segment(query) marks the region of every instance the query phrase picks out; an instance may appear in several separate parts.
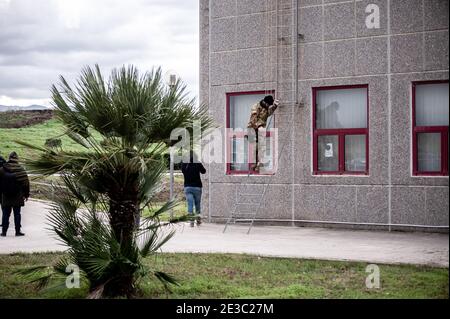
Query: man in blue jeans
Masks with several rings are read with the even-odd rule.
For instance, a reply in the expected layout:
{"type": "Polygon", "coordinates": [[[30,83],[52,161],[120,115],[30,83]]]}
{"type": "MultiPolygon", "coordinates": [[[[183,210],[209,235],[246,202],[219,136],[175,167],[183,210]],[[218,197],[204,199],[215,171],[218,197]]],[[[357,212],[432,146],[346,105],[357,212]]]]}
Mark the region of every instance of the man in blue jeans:
{"type": "MultiPolygon", "coordinates": [[[[194,205],[195,207],[195,211],[197,215],[196,222],[197,220],[197,225],[201,225],[201,207],[202,185],[200,174],[205,174],[206,170],[203,165],[195,160],[193,155],[191,153],[190,162],[188,163],[182,163],[181,168],[184,178],[184,190],[188,205],[188,214],[192,216],[194,215],[194,205]]],[[[192,219],[189,226],[194,227],[194,220],[192,219]]]]}

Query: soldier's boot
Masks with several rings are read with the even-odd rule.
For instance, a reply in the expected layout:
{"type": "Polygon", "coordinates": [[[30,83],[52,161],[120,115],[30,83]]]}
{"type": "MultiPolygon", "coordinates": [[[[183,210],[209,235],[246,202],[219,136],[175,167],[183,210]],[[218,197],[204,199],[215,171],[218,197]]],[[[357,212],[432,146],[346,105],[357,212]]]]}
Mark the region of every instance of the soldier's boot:
{"type": "Polygon", "coordinates": [[[252,169],[256,172],[259,172],[261,167],[262,169],[264,166],[264,164],[260,162],[257,162],[257,163],[253,165],[252,169]]]}

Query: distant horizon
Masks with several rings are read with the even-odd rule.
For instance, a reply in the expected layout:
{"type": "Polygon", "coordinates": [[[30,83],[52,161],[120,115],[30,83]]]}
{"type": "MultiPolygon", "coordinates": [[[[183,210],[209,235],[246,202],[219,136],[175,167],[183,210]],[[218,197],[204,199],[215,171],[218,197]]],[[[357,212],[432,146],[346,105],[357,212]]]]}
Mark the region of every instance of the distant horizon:
{"type": "Polygon", "coordinates": [[[16,105],[4,105],[0,104],[0,112],[17,111],[33,111],[46,110],[50,110],[54,109],[54,107],[37,104],[32,104],[24,106],[16,105]]]}
{"type": "Polygon", "coordinates": [[[13,107],[25,107],[36,106],[40,106],[44,107],[49,108],[49,106],[41,105],[43,104],[34,103],[33,104],[25,105],[10,105],[0,104],[0,106],[13,107]]]}

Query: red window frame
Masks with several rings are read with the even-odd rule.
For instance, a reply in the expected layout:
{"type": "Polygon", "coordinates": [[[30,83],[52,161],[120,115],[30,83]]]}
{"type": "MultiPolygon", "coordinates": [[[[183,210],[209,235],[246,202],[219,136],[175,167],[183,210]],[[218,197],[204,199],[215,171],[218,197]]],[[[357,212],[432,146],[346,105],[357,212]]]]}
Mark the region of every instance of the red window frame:
{"type": "Polygon", "coordinates": [[[369,175],[369,84],[362,84],[360,85],[330,86],[322,87],[316,87],[312,88],[313,108],[312,112],[313,130],[313,171],[314,175],[369,175]],[[367,91],[367,100],[366,104],[367,110],[367,128],[335,129],[318,129],[316,124],[317,93],[320,91],[329,90],[352,89],[356,89],[359,88],[365,88],[367,91]],[[357,172],[345,170],[345,137],[348,135],[366,135],[366,167],[365,171],[359,171],[357,172]],[[318,168],[318,141],[319,137],[325,135],[338,135],[339,155],[339,170],[335,171],[320,171],[318,168]]]}
{"type": "MultiPolygon", "coordinates": [[[[234,96],[247,95],[275,95],[274,89],[269,91],[252,91],[236,92],[232,92],[226,93],[226,155],[226,175],[264,175],[259,172],[257,172],[251,169],[252,163],[251,159],[249,157],[248,170],[242,170],[240,171],[231,169],[231,164],[228,160],[232,150],[232,137],[244,138],[245,133],[235,133],[231,134],[229,130],[231,121],[230,116],[230,97],[234,96]]],[[[272,122],[274,127],[276,127],[276,118],[274,113],[272,122]]],[[[266,134],[267,137],[272,137],[271,132],[268,131],[266,134]]],[[[249,154],[252,154],[251,149],[251,145],[249,145],[249,154]]]]}
{"type": "Polygon", "coordinates": [[[448,176],[448,146],[449,126],[416,126],[416,89],[418,85],[436,84],[449,83],[449,80],[434,80],[432,81],[418,81],[412,82],[412,138],[413,160],[413,175],[418,176],[448,176]],[[433,172],[419,171],[418,166],[418,133],[441,133],[441,171],[437,172],[433,172]]]}

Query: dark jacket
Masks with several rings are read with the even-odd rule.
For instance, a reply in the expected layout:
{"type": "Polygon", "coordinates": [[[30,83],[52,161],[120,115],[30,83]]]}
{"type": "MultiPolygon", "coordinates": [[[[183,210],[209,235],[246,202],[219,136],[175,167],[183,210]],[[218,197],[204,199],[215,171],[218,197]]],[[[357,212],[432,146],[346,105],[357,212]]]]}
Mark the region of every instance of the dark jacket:
{"type": "Polygon", "coordinates": [[[30,193],[30,186],[28,176],[26,172],[22,166],[15,160],[11,160],[4,164],[0,171],[0,181],[1,205],[4,207],[11,207],[24,206],[25,200],[29,197],[30,193]]]}
{"type": "Polygon", "coordinates": [[[202,187],[202,184],[200,174],[204,174],[206,173],[206,169],[204,167],[201,163],[182,163],[181,168],[182,172],[184,176],[184,186],[187,187],[202,187]]]}
{"type": "MultiPolygon", "coordinates": [[[[6,161],[1,155],[0,157],[0,172],[1,172],[4,165],[5,163],[6,165],[6,161]]],[[[2,196],[2,191],[1,178],[0,180],[0,204],[1,206],[2,196]]]]}

